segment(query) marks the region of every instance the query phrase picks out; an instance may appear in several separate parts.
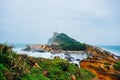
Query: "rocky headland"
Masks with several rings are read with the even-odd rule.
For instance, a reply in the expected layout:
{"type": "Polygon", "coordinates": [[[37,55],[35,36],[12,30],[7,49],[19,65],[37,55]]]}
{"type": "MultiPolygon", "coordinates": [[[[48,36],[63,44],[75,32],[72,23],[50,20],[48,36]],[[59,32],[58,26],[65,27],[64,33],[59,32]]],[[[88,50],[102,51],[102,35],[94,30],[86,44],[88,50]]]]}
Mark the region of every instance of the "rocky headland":
{"type": "Polygon", "coordinates": [[[65,34],[63,33],[56,33],[56,31],[53,35],[53,37],[48,40],[48,44],[44,45],[29,45],[23,50],[32,51],[44,52],[48,51],[46,52],[57,53],[67,53],[65,54],[73,53],[77,53],[77,52],[81,54],[86,54],[88,55],[87,58],[80,60],[79,61],[80,67],[85,69],[95,74],[96,76],[97,77],[93,79],[96,80],[120,80],[120,57],[116,55],[115,54],[102,49],[102,48],[95,46],[90,45],[82,43],[79,42],[71,38],[65,34]]]}
{"type": "Polygon", "coordinates": [[[118,68],[116,68],[116,65],[119,64],[119,60],[120,62],[119,58],[114,55],[114,54],[104,50],[98,47],[92,46],[88,46],[86,52],[87,50],[87,53],[91,55],[91,56],[86,59],[81,61],[80,64],[81,67],[86,69],[92,72],[97,75],[98,80],[120,80],[120,69],[117,69],[120,68],[119,66],[117,66],[118,68]]]}

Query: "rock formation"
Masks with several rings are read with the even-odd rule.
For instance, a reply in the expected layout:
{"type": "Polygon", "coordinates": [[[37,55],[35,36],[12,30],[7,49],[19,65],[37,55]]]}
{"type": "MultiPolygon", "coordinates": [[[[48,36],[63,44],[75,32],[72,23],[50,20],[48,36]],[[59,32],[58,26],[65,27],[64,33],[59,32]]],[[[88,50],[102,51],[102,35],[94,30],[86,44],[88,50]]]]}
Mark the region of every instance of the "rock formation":
{"type": "Polygon", "coordinates": [[[98,80],[119,80],[120,78],[120,71],[117,70],[113,67],[114,65],[118,60],[111,55],[111,53],[104,50],[100,48],[93,46],[88,46],[87,49],[87,53],[92,55],[93,56],[86,59],[87,60],[82,60],[80,63],[80,65],[81,67],[86,69],[92,72],[97,75],[98,80]]]}

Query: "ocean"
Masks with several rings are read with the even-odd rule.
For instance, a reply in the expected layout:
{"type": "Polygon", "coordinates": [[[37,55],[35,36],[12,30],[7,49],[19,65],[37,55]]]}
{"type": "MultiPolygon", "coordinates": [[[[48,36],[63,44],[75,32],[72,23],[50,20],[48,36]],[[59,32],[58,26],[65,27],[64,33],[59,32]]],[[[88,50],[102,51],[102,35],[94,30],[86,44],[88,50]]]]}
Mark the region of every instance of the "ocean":
{"type": "Polygon", "coordinates": [[[102,47],[101,48],[108,51],[118,56],[120,56],[120,45],[102,45],[98,47],[102,47]]]}
{"type": "MultiPolygon", "coordinates": [[[[120,56],[120,45],[96,45],[99,47],[110,52],[116,54],[114,55],[120,56]]],[[[12,44],[8,44],[14,46],[14,49],[21,49],[27,47],[25,46],[30,44],[23,44],[19,43],[16,43],[12,44]]]]}

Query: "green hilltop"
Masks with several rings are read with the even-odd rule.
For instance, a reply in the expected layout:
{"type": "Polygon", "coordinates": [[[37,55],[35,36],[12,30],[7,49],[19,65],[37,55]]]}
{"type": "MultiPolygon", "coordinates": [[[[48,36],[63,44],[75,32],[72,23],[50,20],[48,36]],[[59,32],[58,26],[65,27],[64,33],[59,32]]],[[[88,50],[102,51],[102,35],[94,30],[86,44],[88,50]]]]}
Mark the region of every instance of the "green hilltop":
{"type": "Polygon", "coordinates": [[[54,32],[53,37],[48,40],[48,44],[55,44],[53,43],[60,44],[78,44],[79,42],[74,39],[73,39],[67,35],[63,33],[58,33],[54,32]]]}
{"type": "Polygon", "coordinates": [[[55,44],[60,46],[60,48],[61,46],[63,50],[68,50],[77,51],[82,50],[86,50],[86,44],[82,43],[79,42],[74,39],[63,33],[60,33],[54,32],[53,37],[48,40],[48,44],[55,44]]]}

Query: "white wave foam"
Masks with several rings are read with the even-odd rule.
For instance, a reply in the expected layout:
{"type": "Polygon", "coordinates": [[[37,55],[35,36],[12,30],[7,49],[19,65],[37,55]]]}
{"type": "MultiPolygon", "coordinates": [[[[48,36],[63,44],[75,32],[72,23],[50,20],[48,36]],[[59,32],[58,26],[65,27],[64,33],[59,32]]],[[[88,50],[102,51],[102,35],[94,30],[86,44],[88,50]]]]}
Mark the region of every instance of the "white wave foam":
{"type": "MultiPolygon", "coordinates": [[[[22,51],[22,48],[13,48],[13,52],[14,51],[18,54],[25,54],[29,56],[36,57],[41,57],[50,59],[54,59],[55,56],[59,56],[60,58],[64,59],[67,57],[65,56],[69,57],[63,53],[59,53],[53,54],[49,52],[44,52],[42,53],[38,52],[26,51],[22,51]]],[[[70,56],[71,57],[75,58],[74,59],[72,62],[73,63],[75,63],[79,65],[79,62],[81,62],[76,60],[76,59],[81,60],[85,59],[86,57],[87,59],[87,55],[86,54],[78,53],[71,53],[70,56]]]]}

